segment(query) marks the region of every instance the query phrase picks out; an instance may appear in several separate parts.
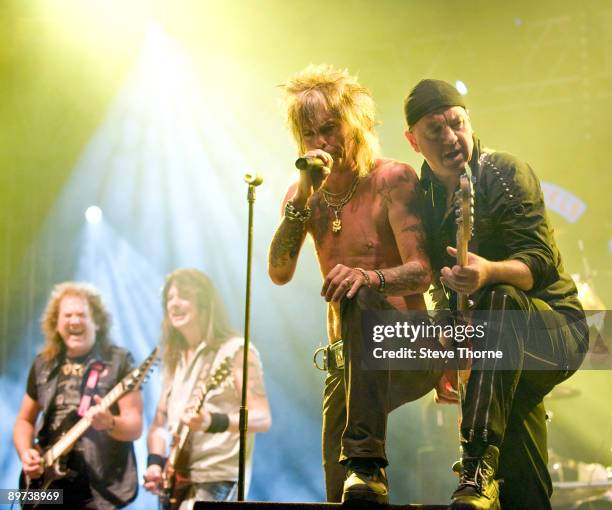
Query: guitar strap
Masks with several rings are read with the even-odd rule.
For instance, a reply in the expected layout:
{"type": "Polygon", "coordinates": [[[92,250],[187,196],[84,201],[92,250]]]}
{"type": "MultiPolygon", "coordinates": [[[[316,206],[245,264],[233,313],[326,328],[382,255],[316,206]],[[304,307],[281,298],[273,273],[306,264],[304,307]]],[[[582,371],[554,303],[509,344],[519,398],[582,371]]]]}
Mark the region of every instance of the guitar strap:
{"type": "Polygon", "coordinates": [[[89,368],[87,375],[85,386],[83,390],[77,413],[80,417],[83,417],[90,406],[97,387],[101,372],[104,370],[104,366],[103,361],[95,360],[89,368]]]}
{"type": "Polygon", "coordinates": [[[198,399],[201,394],[200,390],[203,385],[212,371],[218,352],[208,345],[206,345],[200,354],[201,363],[202,365],[199,374],[195,380],[193,385],[190,390],[190,396],[185,405],[185,411],[193,408],[198,399]],[[206,363],[206,357],[212,354],[209,364],[206,363]]]}
{"type": "MultiPolygon", "coordinates": [[[[477,204],[476,195],[476,187],[480,178],[483,163],[485,155],[486,154],[482,153],[476,163],[474,172],[469,165],[465,165],[468,172],[468,177],[471,183],[472,188],[473,212],[473,225],[475,225],[476,210],[477,204]]],[[[475,232],[468,242],[468,251],[474,253],[478,253],[477,251],[478,247],[477,232],[475,232]]]]}

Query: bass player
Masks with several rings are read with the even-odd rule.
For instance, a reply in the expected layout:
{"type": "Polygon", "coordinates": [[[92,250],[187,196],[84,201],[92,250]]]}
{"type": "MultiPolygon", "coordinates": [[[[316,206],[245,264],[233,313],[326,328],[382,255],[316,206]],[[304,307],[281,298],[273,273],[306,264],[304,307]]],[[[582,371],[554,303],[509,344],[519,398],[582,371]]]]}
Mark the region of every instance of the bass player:
{"type": "Polygon", "coordinates": [[[424,221],[434,276],[434,301],[437,308],[457,308],[457,295],[469,294],[476,310],[490,310],[486,339],[497,339],[507,352],[514,353],[513,364],[499,371],[495,364],[484,366],[484,361],[474,361],[463,401],[461,426],[462,458],[459,486],[452,496],[451,509],[513,509],[550,509],[551,481],[547,468],[546,430],[543,397],[578,369],[588,348],[588,330],[574,283],[565,271],[548,220],[539,181],[530,166],[512,155],[483,148],[473,132],[463,96],[451,85],[443,81],[427,79],[421,81],[412,89],[405,102],[405,114],[408,125],[405,135],[414,150],[424,156],[420,181],[425,194],[424,221]],[[460,175],[471,173],[475,193],[474,234],[465,266],[457,264],[454,243],[457,230],[452,198],[459,186],[460,175]]]}

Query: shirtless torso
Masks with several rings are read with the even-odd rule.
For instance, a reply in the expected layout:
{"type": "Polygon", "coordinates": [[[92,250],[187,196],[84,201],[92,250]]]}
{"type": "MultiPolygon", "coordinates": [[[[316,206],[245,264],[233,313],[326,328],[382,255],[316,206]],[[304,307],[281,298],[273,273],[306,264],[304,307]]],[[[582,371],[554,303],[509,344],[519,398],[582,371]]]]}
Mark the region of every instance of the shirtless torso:
{"type": "MultiPolygon", "coordinates": [[[[417,175],[409,165],[387,159],[378,159],[373,170],[364,177],[360,177],[354,194],[340,212],[342,227],[340,232],[332,232],[332,223],[335,218],[334,213],[326,202],[320,189],[312,194],[307,202],[312,214],[302,233],[302,243],[307,231],[313,238],[322,276],[326,279],[323,291],[328,297],[328,336],[331,343],[340,338],[341,327],[339,309],[339,299],[331,299],[333,291],[347,276],[347,270],[352,271],[354,279],[362,276],[352,268],[360,267],[368,272],[372,288],[377,288],[380,282],[373,269],[384,270],[385,290],[388,301],[398,309],[426,309],[422,294],[426,288],[429,277],[429,264],[424,249],[425,243],[420,215],[420,199],[417,175]]],[[[356,172],[331,172],[326,181],[326,186],[348,189],[355,178],[356,172]]],[[[297,182],[287,192],[283,205],[296,194],[297,182]]]]}

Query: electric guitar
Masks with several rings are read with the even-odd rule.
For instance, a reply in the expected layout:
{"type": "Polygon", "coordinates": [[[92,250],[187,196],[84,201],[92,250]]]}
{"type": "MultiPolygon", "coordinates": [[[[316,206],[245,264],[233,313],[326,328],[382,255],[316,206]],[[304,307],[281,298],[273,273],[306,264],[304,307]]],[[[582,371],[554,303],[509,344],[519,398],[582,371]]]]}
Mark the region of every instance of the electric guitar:
{"type": "MultiPolygon", "coordinates": [[[[82,417],[64,433],[60,437],[54,444],[44,451],[41,458],[41,464],[44,471],[40,478],[32,479],[22,472],[19,483],[20,490],[41,489],[47,489],[52,482],[67,475],[65,463],[65,454],[73,447],[76,442],[89,428],[91,424],[87,417],[82,417]]],[[[156,347],[140,366],[134,369],[127,375],[106,394],[98,405],[104,410],[108,409],[127,392],[138,389],[144,383],[145,379],[157,360],[160,347],[156,347]]],[[[74,422],[72,418],[68,423],[74,422]]]]}
{"type": "MultiPolygon", "coordinates": [[[[168,458],[162,471],[162,477],[159,495],[159,505],[162,510],[178,509],[185,496],[188,485],[187,478],[181,473],[181,469],[186,463],[186,451],[185,446],[190,438],[191,430],[184,422],[180,421],[174,433],[168,458]]],[[[213,373],[195,387],[187,408],[197,414],[201,411],[207,393],[219,387],[225,383],[231,373],[232,365],[232,359],[229,355],[219,365],[213,373]]]]}
{"type": "MultiPolygon", "coordinates": [[[[460,177],[459,188],[456,198],[457,207],[456,212],[457,231],[456,236],[457,262],[458,266],[466,266],[468,263],[468,243],[471,239],[473,235],[474,211],[474,199],[472,183],[468,175],[464,173],[460,177]]],[[[469,295],[462,293],[457,293],[457,310],[463,313],[469,309],[469,295]]]]}
{"type": "MultiPolygon", "coordinates": [[[[468,265],[468,244],[473,235],[474,213],[474,194],[471,180],[467,173],[463,173],[460,177],[459,184],[459,189],[456,193],[456,217],[457,227],[456,238],[457,264],[462,267],[468,265]]],[[[462,404],[465,393],[465,387],[471,371],[470,363],[468,362],[467,366],[459,369],[457,373],[458,377],[458,385],[459,403],[462,404]]],[[[468,294],[457,292],[457,309],[460,313],[463,320],[466,320],[466,315],[470,307],[470,302],[468,294]]]]}

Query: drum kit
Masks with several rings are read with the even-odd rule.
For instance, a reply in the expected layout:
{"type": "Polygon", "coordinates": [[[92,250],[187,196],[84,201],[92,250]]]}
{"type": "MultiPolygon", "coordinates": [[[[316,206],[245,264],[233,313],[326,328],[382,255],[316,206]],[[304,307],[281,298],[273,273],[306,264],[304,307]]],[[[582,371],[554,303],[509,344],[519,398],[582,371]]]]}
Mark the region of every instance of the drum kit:
{"type": "MultiPolygon", "coordinates": [[[[604,466],[603,464],[582,462],[568,457],[563,457],[550,448],[549,453],[549,469],[553,486],[553,493],[550,501],[554,510],[612,510],[612,466],[604,466]]],[[[559,385],[545,399],[550,400],[570,399],[577,397],[581,392],[577,389],[569,386],[559,385]]],[[[549,422],[549,428],[552,421],[552,413],[548,410],[549,422]]]]}
{"type": "MultiPolygon", "coordinates": [[[[552,508],[558,510],[612,510],[612,466],[604,466],[603,464],[583,462],[558,455],[553,449],[549,449],[549,470],[553,483],[552,508]]],[[[582,278],[578,275],[572,275],[578,289],[578,295],[586,312],[590,331],[590,349],[584,364],[591,368],[595,368],[603,362],[609,364],[612,355],[606,338],[611,338],[606,333],[606,309],[604,304],[594,291],[591,278],[582,278]]],[[[559,400],[574,399],[582,393],[579,389],[571,386],[571,379],[569,384],[562,384],[555,387],[545,399],[551,404],[559,400]]],[[[610,449],[608,453],[612,452],[611,423],[601,446],[607,445],[610,449]]],[[[549,410],[549,430],[554,421],[549,410]]]]}

